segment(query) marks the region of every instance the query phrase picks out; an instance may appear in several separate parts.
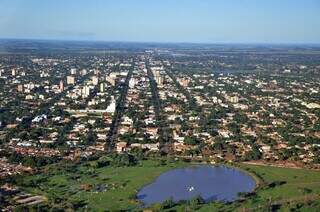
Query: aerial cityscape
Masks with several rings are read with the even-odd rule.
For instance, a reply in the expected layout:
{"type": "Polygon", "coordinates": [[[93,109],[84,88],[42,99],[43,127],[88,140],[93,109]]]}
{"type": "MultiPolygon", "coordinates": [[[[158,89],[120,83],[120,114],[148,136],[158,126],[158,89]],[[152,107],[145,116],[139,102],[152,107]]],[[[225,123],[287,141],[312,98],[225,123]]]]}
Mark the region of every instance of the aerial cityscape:
{"type": "MultiPolygon", "coordinates": [[[[197,42],[182,35],[181,41],[137,39],[134,34],[123,41],[111,41],[119,39],[88,39],[66,38],[70,33],[65,32],[61,38],[37,34],[20,37],[15,25],[10,29],[0,22],[0,49],[0,211],[320,211],[320,44],[320,40],[295,40],[268,42],[247,42],[209,41],[197,42]]],[[[314,4],[320,9],[320,3],[307,0],[311,14],[314,4]]],[[[14,3],[5,0],[6,7],[10,10],[14,3]]],[[[26,27],[34,16],[25,19],[26,27]]],[[[320,36],[320,31],[315,29],[314,34],[320,36]]],[[[320,15],[314,22],[319,25],[320,15]]],[[[45,3],[39,7],[51,7],[45,3]]],[[[38,1],[32,0],[31,7],[38,1]]],[[[296,8],[300,4],[294,0],[296,8]]],[[[79,4],[88,4],[81,0],[79,4]]]]}

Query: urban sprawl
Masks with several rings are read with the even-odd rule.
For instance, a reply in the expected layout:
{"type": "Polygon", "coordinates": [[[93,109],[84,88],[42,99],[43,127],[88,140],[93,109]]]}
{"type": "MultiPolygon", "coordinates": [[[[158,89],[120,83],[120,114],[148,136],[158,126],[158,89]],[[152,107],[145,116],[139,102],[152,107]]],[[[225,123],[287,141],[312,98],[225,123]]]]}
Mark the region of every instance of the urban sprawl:
{"type": "MultiPolygon", "coordinates": [[[[242,52],[227,48],[218,47],[218,50],[202,48],[151,48],[108,50],[78,54],[62,52],[47,54],[34,53],[2,54],[0,60],[0,178],[4,179],[17,174],[37,172],[38,167],[64,160],[76,161],[99,154],[140,152],[159,157],[166,155],[193,160],[204,160],[211,163],[226,162],[243,162],[253,164],[266,164],[282,167],[306,167],[318,169],[320,161],[320,66],[318,54],[307,54],[300,57],[297,49],[246,49],[242,52]]],[[[45,197],[23,193],[15,202],[33,204],[44,201],[45,197]]],[[[18,189],[5,184],[0,188],[8,191],[18,189]]]]}

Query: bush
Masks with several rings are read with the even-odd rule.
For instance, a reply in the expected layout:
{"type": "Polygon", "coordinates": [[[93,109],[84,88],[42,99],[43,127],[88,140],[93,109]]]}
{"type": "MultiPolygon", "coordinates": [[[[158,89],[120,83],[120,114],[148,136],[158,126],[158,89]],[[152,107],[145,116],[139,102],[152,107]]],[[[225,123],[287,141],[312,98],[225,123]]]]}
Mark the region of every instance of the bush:
{"type": "Polygon", "coordinates": [[[171,208],[175,206],[175,204],[172,197],[170,198],[167,200],[166,200],[162,203],[162,207],[163,209],[167,209],[171,208]]]}
{"type": "Polygon", "coordinates": [[[111,160],[111,165],[119,167],[124,166],[133,166],[137,164],[137,161],[135,157],[134,156],[127,153],[122,153],[124,154],[114,154],[110,156],[111,160]]]}
{"type": "Polygon", "coordinates": [[[196,210],[197,209],[201,206],[200,205],[204,204],[205,202],[203,198],[199,195],[199,196],[193,198],[189,200],[189,204],[191,208],[192,209],[196,210]]]}

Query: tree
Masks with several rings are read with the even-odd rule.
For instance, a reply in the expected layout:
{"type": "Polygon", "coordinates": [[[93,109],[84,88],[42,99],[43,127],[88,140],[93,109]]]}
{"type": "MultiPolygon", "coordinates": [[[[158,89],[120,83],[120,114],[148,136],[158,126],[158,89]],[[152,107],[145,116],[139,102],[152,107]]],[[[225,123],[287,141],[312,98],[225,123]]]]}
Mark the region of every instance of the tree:
{"type": "Polygon", "coordinates": [[[85,144],[90,145],[94,144],[97,139],[97,135],[96,134],[92,129],[91,127],[88,132],[87,136],[84,142],[85,144]]]}
{"type": "Polygon", "coordinates": [[[172,197],[170,197],[170,198],[166,200],[161,204],[163,209],[169,209],[173,207],[174,207],[175,204],[172,197]]]}
{"type": "Polygon", "coordinates": [[[120,154],[112,154],[110,157],[111,161],[111,165],[116,166],[133,166],[137,164],[137,160],[136,159],[133,155],[127,153],[124,153],[120,154]]]}
{"type": "Polygon", "coordinates": [[[110,158],[106,156],[103,156],[99,158],[97,162],[97,164],[98,168],[108,166],[110,163],[110,158]]]}
{"type": "Polygon", "coordinates": [[[185,144],[190,145],[198,145],[200,142],[196,137],[192,136],[188,137],[185,137],[184,142],[185,144]]]}
{"type": "Polygon", "coordinates": [[[200,205],[205,203],[204,199],[199,195],[189,200],[189,204],[191,208],[191,209],[195,210],[199,208],[200,205]]]}
{"type": "Polygon", "coordinates": [[[252,145],[252,150],[246,153],[244,157],[245,160],[258,160],[262,158],[262,154],[259,149],[257,145],[252,145]]]}

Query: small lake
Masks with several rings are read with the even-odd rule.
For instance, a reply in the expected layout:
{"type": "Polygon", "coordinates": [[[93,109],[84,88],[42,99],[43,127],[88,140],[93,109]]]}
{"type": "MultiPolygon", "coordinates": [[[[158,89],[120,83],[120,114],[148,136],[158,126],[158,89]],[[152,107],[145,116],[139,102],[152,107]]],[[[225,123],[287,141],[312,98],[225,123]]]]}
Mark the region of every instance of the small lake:
{"type": "Polygon", "coordinates": [[[250,192],[254,190],[256,184],[254,179],[243,171],[233,168],[222,166],[199,165],[192,167],[175,169],[164,173],[157,178],[154,182],[142,188],[137,194],[137,198],[146,205],[149,205],[155,203],[160,203],[172,197],[175,202],[182,200],[188,200],[199,195],[206,201],[233,201],[237,199],[239,192],[250,192]]]}

